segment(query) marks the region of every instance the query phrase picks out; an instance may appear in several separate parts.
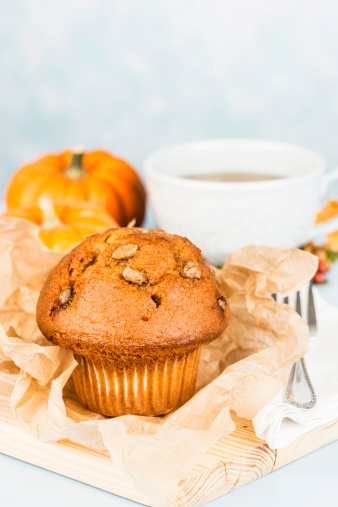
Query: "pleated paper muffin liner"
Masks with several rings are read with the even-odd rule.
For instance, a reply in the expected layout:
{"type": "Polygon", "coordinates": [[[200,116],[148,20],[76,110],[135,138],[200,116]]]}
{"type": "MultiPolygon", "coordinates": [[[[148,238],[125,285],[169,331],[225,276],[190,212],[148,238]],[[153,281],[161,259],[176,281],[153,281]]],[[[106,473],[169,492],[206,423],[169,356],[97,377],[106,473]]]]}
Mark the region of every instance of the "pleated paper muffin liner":
{"type": "Polygon", "coordinates": [[[164,414],[182,405],[194,395],[198,368],[201,351],[201,346],[183,355],[176,355],[165,361],[159,361],[150,365],[137,365],[125,369],[115,368],[111,364],[108,370],[105,366],[95,364],[83,356],[75,355],[78,365],[73,373],[74,386],[80,403],[92,410],[111,417],[129,414],[152,416],[164,414]]]}

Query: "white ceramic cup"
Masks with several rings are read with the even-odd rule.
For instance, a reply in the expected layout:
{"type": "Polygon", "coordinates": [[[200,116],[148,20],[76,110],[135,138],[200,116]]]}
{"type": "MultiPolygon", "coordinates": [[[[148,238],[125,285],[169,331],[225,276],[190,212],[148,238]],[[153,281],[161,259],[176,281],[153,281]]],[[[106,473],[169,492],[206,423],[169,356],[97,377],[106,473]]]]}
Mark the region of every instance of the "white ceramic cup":
{"type": "Polygon", "coordinates": [[[216,264],[222,263],[230,252],[247,245],[265,245],[277,247],[298,247],[317,236],[338,229],[338,219],[314,227],[314,217],[320,206],[322,197],[331,181],[338,179],[338,170],[325,174],[326,160],[315,152],[291,144],[254,140],[226,139],[185,144],[163,149],[152,154],[145,160],[145,171],[150,201],[158,226],[166,231],[187,237],[201,248],[204,256],[216,264]],[[282,176],[278,179],[247,182],[225,182],[188,179],[183,176],[224,172],[253,173],[282,176]]]}

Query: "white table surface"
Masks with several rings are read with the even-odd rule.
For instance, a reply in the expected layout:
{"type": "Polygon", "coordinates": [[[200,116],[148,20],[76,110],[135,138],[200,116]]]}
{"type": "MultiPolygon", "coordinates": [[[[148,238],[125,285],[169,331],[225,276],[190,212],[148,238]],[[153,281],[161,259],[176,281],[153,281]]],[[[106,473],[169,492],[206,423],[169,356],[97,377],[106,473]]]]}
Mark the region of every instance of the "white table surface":
{"type": "MultiPolygon", "coordinates": [[[[280,507],[284,506],[293,507],[338,507],[338,440],[284,467],[208,504],[213,507],[219,507],[226,504],[230,507],[280,507]]],[[[0,507],[64,507],[80,505],[81,507],[136,506],[136,503],[37,467],[7,456],[0,453],[0,507]]],[[[326,301],[338,308],[338,265],[335,265],[330,274],[330,283],[319,288],[326,301]]]]}

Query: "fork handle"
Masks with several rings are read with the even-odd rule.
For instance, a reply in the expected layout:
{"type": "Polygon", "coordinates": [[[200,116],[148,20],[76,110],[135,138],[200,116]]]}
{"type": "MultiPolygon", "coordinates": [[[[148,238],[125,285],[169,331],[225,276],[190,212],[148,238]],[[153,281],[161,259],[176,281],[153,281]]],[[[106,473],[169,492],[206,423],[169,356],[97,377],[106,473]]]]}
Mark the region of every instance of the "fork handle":
{"type": "Polygon", "coordinates": [[[287,386],[286,385],[285,398],[286,402],[299,408],[303,408],[307,409],[311,408],[316,404],[317,400],[315,392],[309,377],[305,363],[304,358],[300,358],[293,366],[291,370],[287,386]]]}

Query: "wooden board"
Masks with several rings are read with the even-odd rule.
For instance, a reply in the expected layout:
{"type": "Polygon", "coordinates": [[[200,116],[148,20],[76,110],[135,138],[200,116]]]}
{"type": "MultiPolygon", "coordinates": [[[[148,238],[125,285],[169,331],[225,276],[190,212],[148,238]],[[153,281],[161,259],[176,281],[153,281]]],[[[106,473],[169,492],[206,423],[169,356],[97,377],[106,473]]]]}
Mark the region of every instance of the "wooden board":
{"type": "MultiPolygon", "coordinates": [[[[256,436],[251,422],[232,414],[236,427],[235,431],[218,442],[205,453],[200,462],[180,481],[178,489],[163,501],[163,506],[170,507],[179,506],[194,507],[199,506],[244,485],[333,441],[338,439],[338,420],[332,422],[309,432],[296,440],[286,447],[277,451],[271,450],[266,443],[256,436]]],[[[20,426],[10,408],[9,401],[14,379],[0,372],[0,452],[80,481],[138,502],[148,505],[142,495],[137,491],[131,489],[110,459],[108,452],[87,447],[65,440],[54,443],[41,443],[20,426]]]]}

